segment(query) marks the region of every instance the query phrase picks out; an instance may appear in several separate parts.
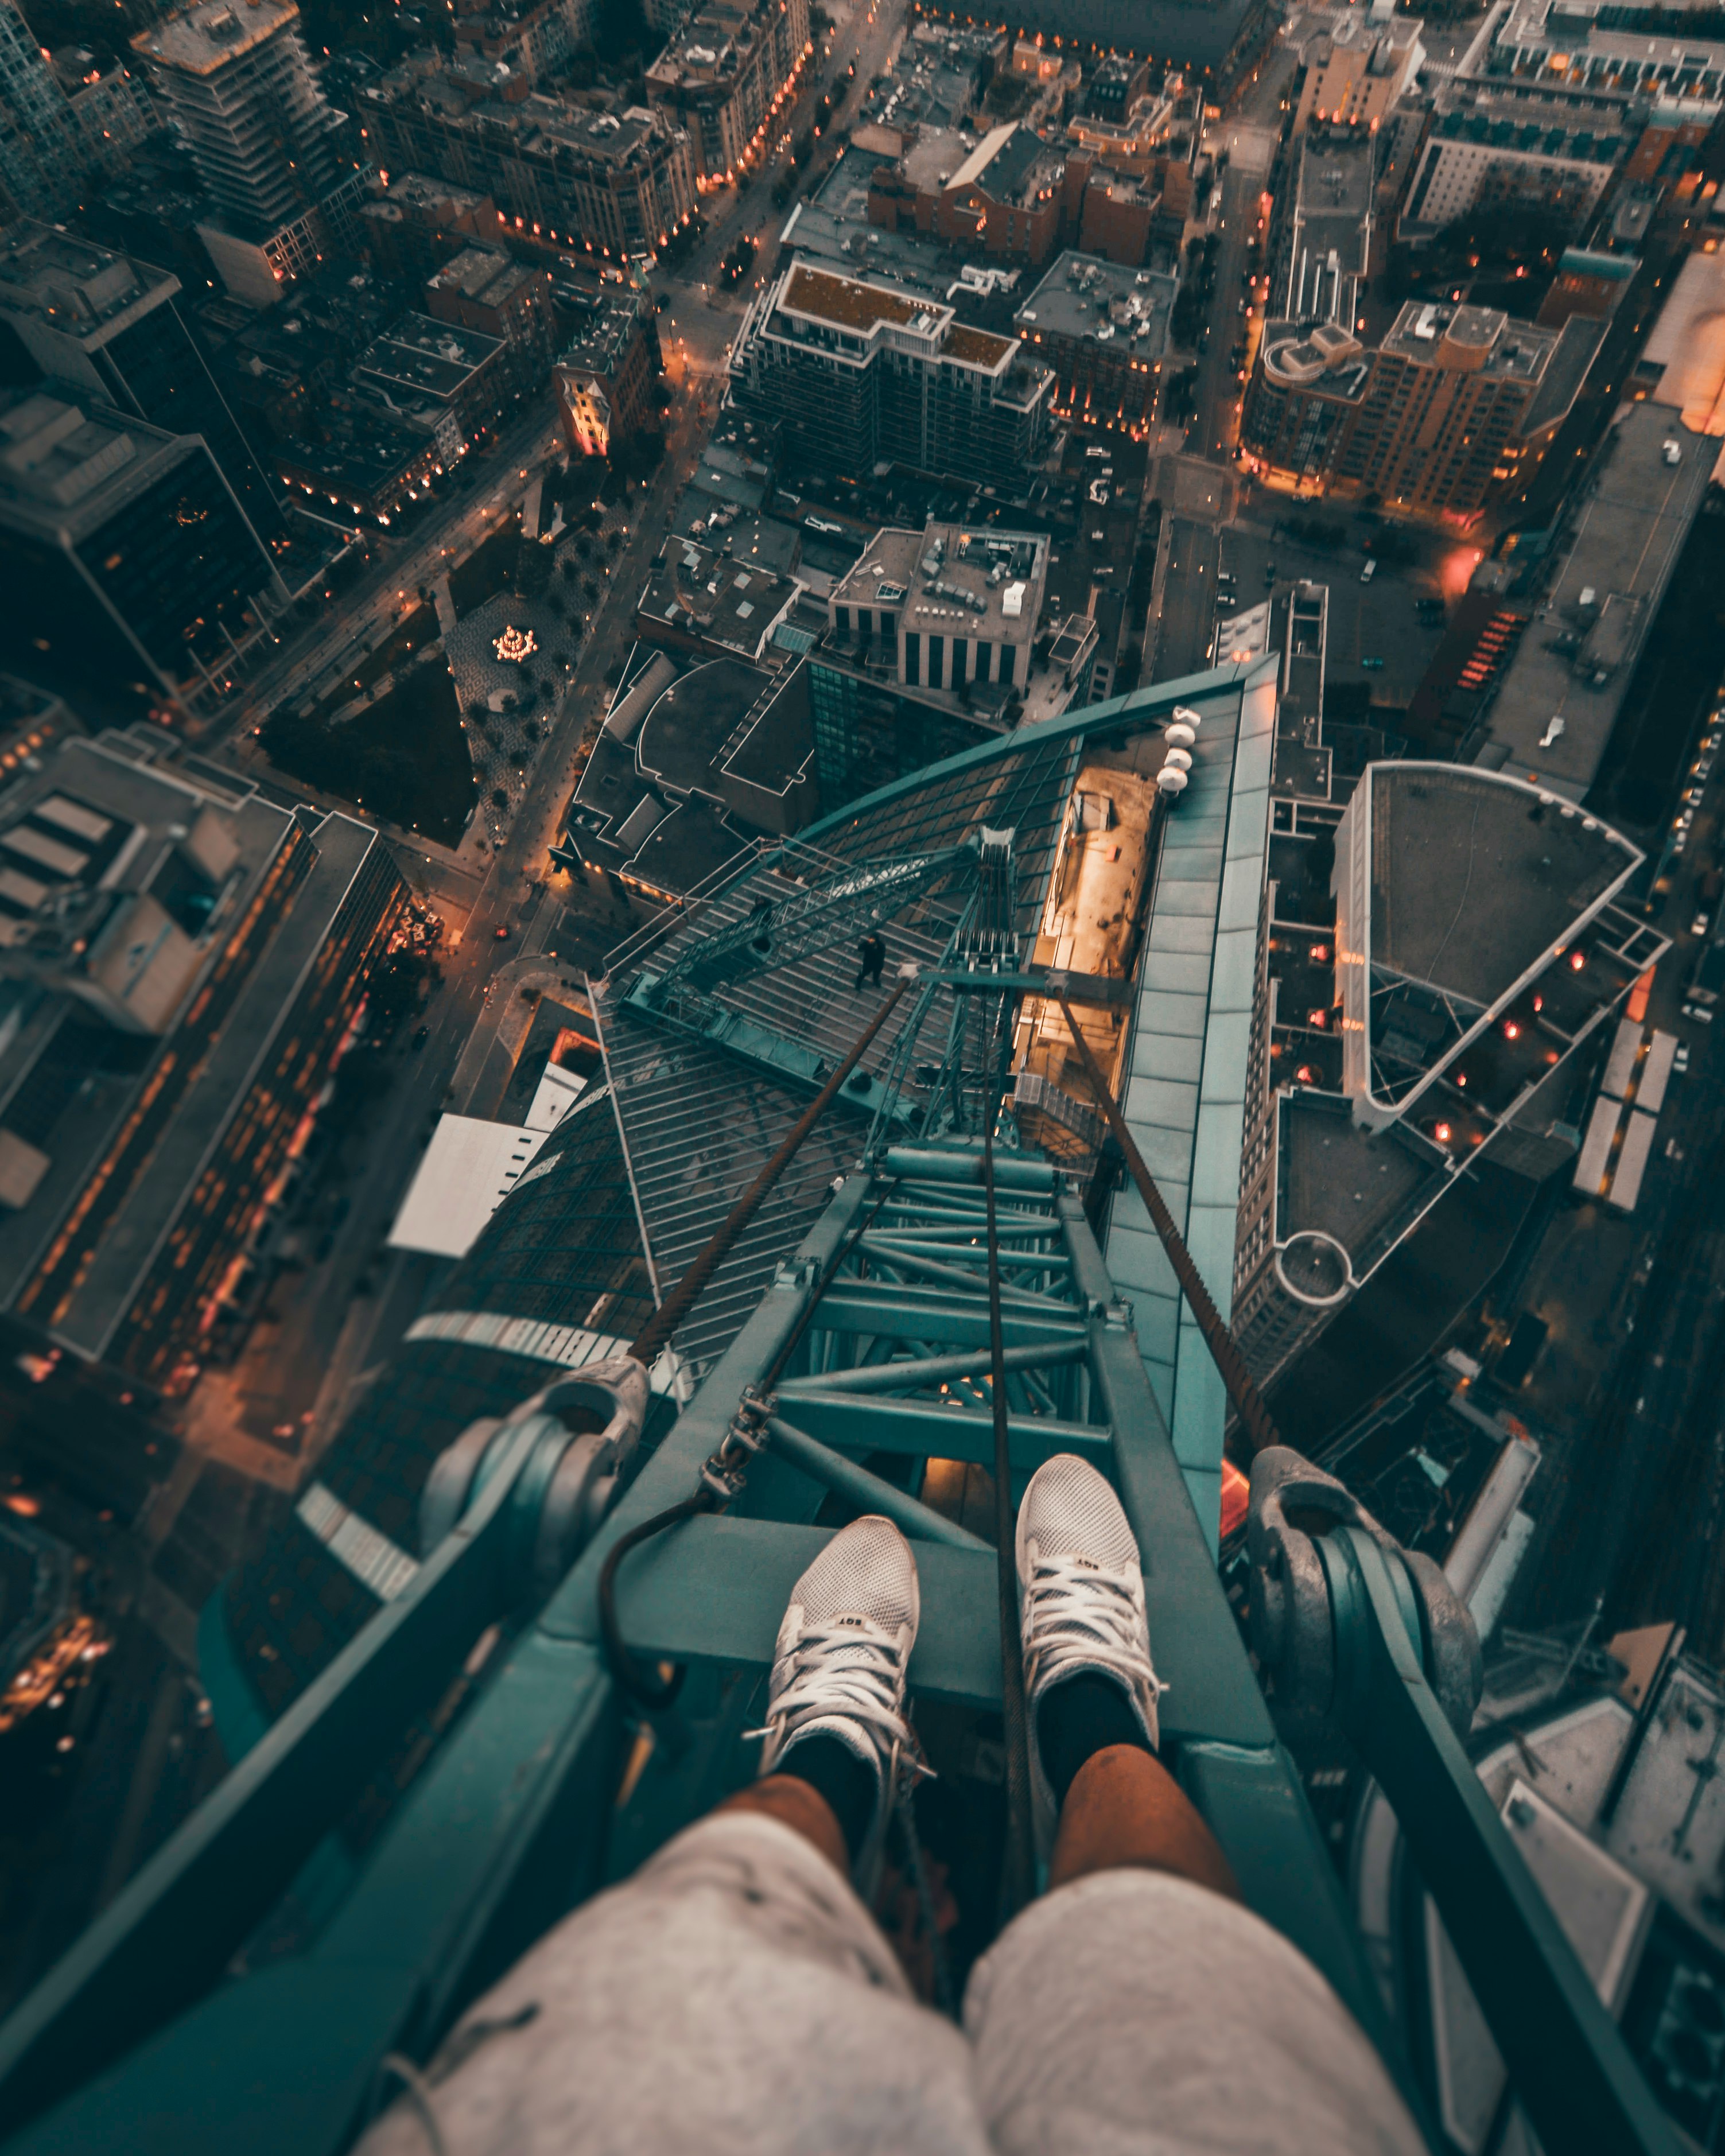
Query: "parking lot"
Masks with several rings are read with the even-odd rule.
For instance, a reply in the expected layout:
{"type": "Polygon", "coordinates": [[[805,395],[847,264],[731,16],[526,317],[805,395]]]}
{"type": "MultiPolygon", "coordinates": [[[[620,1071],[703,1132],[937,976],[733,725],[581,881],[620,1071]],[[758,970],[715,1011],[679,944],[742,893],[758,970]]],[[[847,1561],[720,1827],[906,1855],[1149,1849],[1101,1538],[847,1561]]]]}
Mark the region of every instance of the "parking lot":
{"type": "MultiPolygon", "coordinates": [[[[1326,551],[1238,525],[1219,534],[1220,569],[1233,572],[1237,608],[1255,605],[1274,582],[1305,580],[1329,586],[1329,606],[1326,679],[1331,687],[1364,685],[1373,704],[1405,709],[1442,637],[1442,625],[1430,609],[1422,613],[1420,603],[1443,597],[1445,557],[1456,550],[1434,542],[1430,561],[1410,566],[1378,566],[1368,584],[1359,581],[1367,557],[1354,546],[1326,551]]],[[[1208,546],[1192,547],[1194,562],[1212,551],[1208,546]]]]}

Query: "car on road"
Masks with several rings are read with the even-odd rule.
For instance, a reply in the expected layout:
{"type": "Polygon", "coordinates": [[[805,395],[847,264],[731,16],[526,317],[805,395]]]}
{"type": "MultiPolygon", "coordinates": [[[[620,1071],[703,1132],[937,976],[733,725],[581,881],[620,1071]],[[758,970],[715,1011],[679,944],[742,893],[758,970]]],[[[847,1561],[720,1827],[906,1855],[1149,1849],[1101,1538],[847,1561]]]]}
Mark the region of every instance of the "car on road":
{"type": "Polygon", "coordinates": [[[1378,564],[1374,558],[1367,558],[1360,572],[1358,581],[1363,585],[1369,584],[1375,575],[1378,564]]]}
{"type": "Polygon", "coordinates": [[[1362,657],[1360,664],[1364,670],[1382,670],[1385,665],[1384,659],[1378,656],[1362,657]]]}
{"type": "Polygon", "coordinates": [[[501,941],[508,939],[511,932],[510,927],[506,924],[499,925],[495,932],[495,940],[501,941]]]}
{"type": "Polygon", "coordinates": [[[1689,932],[1692,936],[1698,938],[1707,935],[1710,924],[1710,916],[1707,911],[1702,910],[1696,914],[1691,924],[1689,932]]]}
{"type": "Polygon", "coordinates": [[[1680,1043],[1674,1053],[1672,1067],[1675,1074],[1681,1075],[1687,1072],[1689,1067],[1691,1050],[1688,1043],[1680,1043]]]}
{"type": "Polygon", "coordinates": [[[1272,559],[1266,562],[1264,572],[1264,583],[1266,587],[1273,585],[1276,576],[1276,562],[1272,559]]]}

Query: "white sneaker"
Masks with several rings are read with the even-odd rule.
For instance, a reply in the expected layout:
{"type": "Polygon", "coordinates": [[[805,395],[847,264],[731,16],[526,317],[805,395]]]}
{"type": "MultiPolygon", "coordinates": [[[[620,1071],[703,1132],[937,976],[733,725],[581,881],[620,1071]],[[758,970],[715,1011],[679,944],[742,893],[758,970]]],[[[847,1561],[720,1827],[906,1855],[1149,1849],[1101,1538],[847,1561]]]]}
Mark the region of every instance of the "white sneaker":
{"type": "Polygon", "coordinates": [[[904,1716],[907,1666],[919,1624],[920,1589],[914,1555],[904,1535],[885,1517],[866,1515],[834,1535],[794,1586],[779,1632],[769,1684],[767,1721],[761,1776],[784,1769],[786,1753],[798,1739],[818,1733],[831,1736],[864,1761],[875,1774],[877,1791],[874,1814],[853,1870],[858,1881],[868,1881],[878,1856],[901,1761],[914,1757],[915,1747],[904,1716]]]}
{"type": "Polygon", "coordinates": [[[1105,1675],[1120,1684],[1153,1750],[1158,1743],[1158,1698],[1162,1689],[1151,1661],[1140,1553],[1125,1513],[1111,1486],[1098,1471],[1073,1455],[1050,1458],[1032,1477],[1019,1508],[1016,1542],[1021,1637],[1024,1662],[1033,1802],[1038,1850],[1045,1861],[1053,1842],[1059,1808],[1040,1757],[1036,1714],[1041,1699],[1055,1685],[1087,1671],[1105,1675]]]}

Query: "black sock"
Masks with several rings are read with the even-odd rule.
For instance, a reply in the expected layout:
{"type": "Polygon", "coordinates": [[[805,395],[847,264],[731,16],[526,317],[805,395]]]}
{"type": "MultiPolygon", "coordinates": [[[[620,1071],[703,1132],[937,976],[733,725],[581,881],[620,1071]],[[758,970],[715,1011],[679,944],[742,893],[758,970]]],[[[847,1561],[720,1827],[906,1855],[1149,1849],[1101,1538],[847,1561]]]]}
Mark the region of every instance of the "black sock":
{"type": "Polygon", "coordinates": [[[1147,1753],[1153,1753],[1124,1688],[1113,1679],[1097,1671],[1084,1671],[1050,1688],[1037,1707],[1037,1734],[1043,1764],[1058,1804],[1062,1804],[1078,1771],[1094,1753],[1110,1746],[1129,1744],[1147,1753]]]}
{"type": "Polygon", "coordinates": [[[857,1753],[832,1735],[819,1732],[796,1743],[783,1757],[776,1772],[791,1774],[807,1782],[824,1799],[836,1817],[852,1861],[855,1861],[875,1812],[880,1787],[876,1775],[857,1753]]]}

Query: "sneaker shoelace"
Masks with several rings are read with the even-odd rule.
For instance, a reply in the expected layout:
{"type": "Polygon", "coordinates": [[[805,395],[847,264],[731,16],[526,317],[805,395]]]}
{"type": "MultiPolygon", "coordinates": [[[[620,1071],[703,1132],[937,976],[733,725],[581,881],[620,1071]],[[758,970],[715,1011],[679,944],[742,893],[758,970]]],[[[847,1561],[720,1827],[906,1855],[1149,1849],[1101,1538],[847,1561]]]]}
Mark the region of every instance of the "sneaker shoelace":
{"type": "Polygon", "coordinates": [[[1024,1626],[1033,1688],[1054,1682],[1081,1668],[1104,1667],[1120,1679],[1130,1693],[1140,1681],[1147,1680],[1153,1700],[1165,1689],[1151,1668],[1143,1640],[1142,1621],[1132,1583],[1123,1576],[1090,1563],[1062,1558],[1038,1558],[1026,1594],[1024,1626]]]}
{"type": "Polygon", "coordinates": [[[888,1756],[909,1744],[909,1733],[900,1705],[902,1665],[900,1645],[875,1628],[842,1623],[810,1628],[801,1635],[793,1656],[794,1675],[773,1704],[764,1727],[744,1733],[748,1738],[793,1734],[801,1722],[836,1716],[858,1722],[869,1730],[888,1756]]]}

